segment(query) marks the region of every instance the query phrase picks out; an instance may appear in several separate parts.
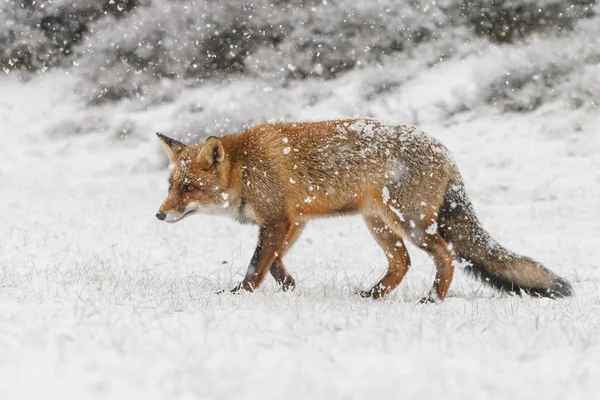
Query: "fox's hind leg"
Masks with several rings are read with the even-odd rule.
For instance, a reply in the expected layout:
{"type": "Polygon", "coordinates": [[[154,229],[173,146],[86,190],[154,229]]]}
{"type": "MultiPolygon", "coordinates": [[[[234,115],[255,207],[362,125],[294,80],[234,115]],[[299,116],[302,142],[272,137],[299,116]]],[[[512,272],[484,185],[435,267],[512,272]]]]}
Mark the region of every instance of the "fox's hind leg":
{"type": "Polygon", "coordinates": [[[377,284],[367,291],[358,291],[362,297],[368,297],[379,298],[387,294],[396,288],[402,280],[410,267],[410,258],[401,236],[397,235],[379,216],[365,216],[364,218],[369,230],[374,238],[383,250],[388,261],[388,270],[386,274],[377,284]]]}
{"type": "Polygon", "coordinates": [[[420,303],[437,303],[443,301],[446,296],[453,277],[455,256],[444,240],[439,234],[435,234],[424,244],[420,246],[424,250],[433,257],[436,268],[436,272],[433,285],[428,296],[421,299],[420,303]]]}
{"type": "Polygon", "coordinates": [[[456,256],[452,248],[442,237],[437,229],[437,216],[431,215],[416,222],[412,219],[409,223],[409,236],[412,242],[426,252],[433,258],[436,269],[436,272],[433,285],[427,297],[420,300],[420,303],[438,303],[444,300],[446,296],[453,277],[454,267],[456,256]]]}
{"type": "Polygon", "coordinates": [[[412,212],[408,209],[401,210],[392,206],[383,209],[382,217],[394,231],[404,236],[417,246],[425,251],[433,258],[436,269],[436,273],[432,289],[427,297],[421,299],[420,303],[437,303],[443,301],[447,294],[453,275],[456,256],[446,241],[442,238],[437,229],[437,215],[430,213],[425,214],[412,212]],[[418,215],[418,217],[411,217],[412,214],[418,215]]]}
{"type": "Polygon", "coordinates": [[[280,254],[277,255],[271,266],[270,271],[271,274],[278,284],[282,287],[283,291],[292,290],[295,288],[295,281],[285,268],[282,259],[296,241],[305,227],[307,222],[299,222],[299,221],[292,224],[286,238],[280,254]]]}

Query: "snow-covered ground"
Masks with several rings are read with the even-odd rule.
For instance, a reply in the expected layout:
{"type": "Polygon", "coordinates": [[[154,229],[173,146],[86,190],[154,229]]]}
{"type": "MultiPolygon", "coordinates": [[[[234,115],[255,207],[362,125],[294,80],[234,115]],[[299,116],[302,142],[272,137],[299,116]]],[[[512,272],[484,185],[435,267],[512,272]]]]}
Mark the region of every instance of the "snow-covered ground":
{"type": "MultiPolygon", "coordinates": [[[[460,75],[451,64],[438,76],[424,75],[412,87],[420,114],[406,108],[410,92],[382,94],[380,101],[359,102],[355,82],[365,83],[353,72],[329,84],[307,83],[300,89],[311,104],[294,104],[296,88],[288,88],[269,103],[272,89],[246,80],[224,87],[191,88],[174,103],[147,109],[133,103],[87,109],[73,92],[74,78],[58,70],[22,84],[13,76],[0,78],[0,319],[0,399],[48,398],[53,399],[128,398],[276,399],[453,398],[459,399],[518,398],[570,399],[595,398],[600,388],[600,273],[595,253],[600,235],[600,114],[592,108],[571,109],[556,101],[527,114],[513,114],[480,107],[443,120],[427,117],[444,96],[470,83],[439,77],[460,75]],[[484,226],[510,249],[534,257],[575,284],[576,297],[558,301],[498,295],[457,271],[448,299],[441,305],[418,305],[416,301],[428,291],[433,279],[433,263],[422,253],[411,247],[413,267],[398,290],[385,300],[374,301],[355,296],[356,289],[370,287],[386,269],[385,259],[358,217],[312,221],[285,263],[298,282],[297,291],[282,294],[270,278],[256,294],[218,295],[214,292],[240,282],[255,246],[256,230],[219,217],[199,216],[174,225],[161,223],[153,217],[167,190],[165,161],[153,132],[183,135],[191,124],[203,122],[195,113],[205,106],[219,107],[224,118],[244,111],[259,119],[270,115],[301,119],[318,119],[351,116],[365,106],[364,114],[401,121],[412,116],[450,148],[465,178],[468,190],[484,226]]],[[[360,78],[376,77],[377,71],[365,71],[360,78]]]]}

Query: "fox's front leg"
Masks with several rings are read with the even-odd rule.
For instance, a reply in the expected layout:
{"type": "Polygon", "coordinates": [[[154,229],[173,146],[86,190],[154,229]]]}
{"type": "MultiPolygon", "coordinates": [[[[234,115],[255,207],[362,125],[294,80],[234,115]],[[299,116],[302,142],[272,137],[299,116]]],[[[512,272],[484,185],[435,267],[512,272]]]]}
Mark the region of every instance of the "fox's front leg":
{"type": "Polygon", "coordinates": [[[270,268],[270,272],[278,284],[282,287],[283,291],[293,290],[295,287],[295,280],[289,273],[284,266],[283,262],[283,258],[297,240],[306,225],[306,221],[296,221],[290,225],[290,228],[283,245],[270,268]]]}
{"type": "Polygon", "coordinates": [[[252,292],[257,288],[264,279],[274,261],[278,255],[282,253],[287,235],[290,229],[291,224],[287,221],[271,222],[262,225],[259,231],[259,242],[252,258],[243,282],[235,287],[231,292],[236,292],[242,289],[252,292]]]}

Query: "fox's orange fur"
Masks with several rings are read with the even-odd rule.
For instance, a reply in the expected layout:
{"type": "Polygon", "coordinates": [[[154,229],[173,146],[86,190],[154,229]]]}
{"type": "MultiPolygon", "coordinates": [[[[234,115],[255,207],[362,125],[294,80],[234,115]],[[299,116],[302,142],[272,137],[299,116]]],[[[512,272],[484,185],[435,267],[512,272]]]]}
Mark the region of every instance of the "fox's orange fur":
{"type": "Polygon", "coordinates": [[[293,288],[295,281],[285,269],[282,259],[312,217],[361,213],[374,238],[384,251],[389,265],[387,274],[369,291],[361,292],[365,297],[381,297],[397,287],[409,268],[410,260],[403,239],[407,239],[433,256],[437,271],[432,289],[424,301],[437,302],[446,298],[457,256],[465,261],[468,269],[496,287],[505,290],[554,297],[569,296],[573,291],[567,282],[533,260],[511,253],[495,242],[479,224],[465,193],[459,171],[445,147],[413,126],[385,124],[374,120],[358,119],[320,122],[263,124],[241,133],[220,138],[210,137],[204,144],[189,146],[158,134],[174,166],[170,179],[169,194],[156,216],[160,219],[175,222],[192,213],[227,214],[242,222],[251,222],[259,225],[259,242],[243,282],[234,289],[255,290],[269,271],[284,289],[293,288]]]}

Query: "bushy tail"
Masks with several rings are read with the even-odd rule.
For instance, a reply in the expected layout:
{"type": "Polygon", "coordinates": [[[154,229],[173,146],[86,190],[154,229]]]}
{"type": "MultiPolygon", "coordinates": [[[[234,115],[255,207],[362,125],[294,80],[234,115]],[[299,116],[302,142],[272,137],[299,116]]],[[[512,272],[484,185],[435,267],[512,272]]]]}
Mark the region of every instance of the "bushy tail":
{"type": "Polygon", "coordinates": [[[459,181],[449,185],[444,202],[439,212],[438,221],[439,230],[442,236],[447,242],[452,244],[454,250],[462,261],[466,263],[465,270],[492,287],[500,290],[519,294],[523,292],[533,296],[558,298],[572,296],[573,290],[569,282],[555,274],[537,262],[529,258],[515,254],[500,245],[481,226],[476,216],[472,205],[466,195],[463,183],[459,181]]]}

